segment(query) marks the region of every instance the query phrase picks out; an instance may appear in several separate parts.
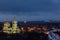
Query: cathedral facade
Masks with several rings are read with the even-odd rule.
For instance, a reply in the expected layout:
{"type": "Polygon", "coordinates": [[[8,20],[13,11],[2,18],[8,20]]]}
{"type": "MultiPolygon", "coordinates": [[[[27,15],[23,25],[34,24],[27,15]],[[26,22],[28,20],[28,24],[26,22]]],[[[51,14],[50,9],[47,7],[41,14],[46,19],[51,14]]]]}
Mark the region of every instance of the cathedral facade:
{"type": "Polygon", "coordinates": [[[18,23],[16,19],[14,17],[14,20],[12,22],[12,27],[10,26],[10,22],[9,21],[5,21],[4,23],[3,32],[6,33],[10,34],[14,33],[12,34],[16,33],[20,33],[20,30],[17,25],[18,25],[18,23]]]}

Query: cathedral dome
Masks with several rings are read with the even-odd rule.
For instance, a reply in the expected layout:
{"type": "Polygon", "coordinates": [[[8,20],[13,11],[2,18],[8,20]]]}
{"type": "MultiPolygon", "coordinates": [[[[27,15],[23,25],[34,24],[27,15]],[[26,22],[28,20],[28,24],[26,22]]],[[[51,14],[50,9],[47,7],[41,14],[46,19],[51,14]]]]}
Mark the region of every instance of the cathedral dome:
{"type": "Polygon", "coordinates": [[[4,24],[11,24],[7,21],[5,21],[4,24]]]}
{"type": "Polygon", "coordinates": [[[17,21],[15,17],[14,16],[13,23],[17,23],[17,21]]]}
{"type": "Polygon", "coordinates": [[[10,22],[9,21],[5,21],[4,24],[4,26],[10,26],[10,22]]]}

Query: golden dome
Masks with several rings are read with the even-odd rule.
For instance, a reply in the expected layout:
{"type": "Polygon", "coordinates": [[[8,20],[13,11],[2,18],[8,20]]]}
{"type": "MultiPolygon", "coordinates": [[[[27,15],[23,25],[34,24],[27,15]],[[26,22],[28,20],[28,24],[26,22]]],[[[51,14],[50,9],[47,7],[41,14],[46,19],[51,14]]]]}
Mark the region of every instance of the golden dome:
{"type": "Polygon", "coordinates": [[[4,24],[4,26],[10,26],[10,24],[7,20],[4,24]]]}
{"type": "Polygon", "coordinates": [[[3,23],[6,24],[10,24],[10,21],[9,23],[8,19],[3,23]]]}
{"type": "Polygon", "coordinates": [[[17,23],[17,21],[15,17],[14,16],[13,23],[17,23]]]}

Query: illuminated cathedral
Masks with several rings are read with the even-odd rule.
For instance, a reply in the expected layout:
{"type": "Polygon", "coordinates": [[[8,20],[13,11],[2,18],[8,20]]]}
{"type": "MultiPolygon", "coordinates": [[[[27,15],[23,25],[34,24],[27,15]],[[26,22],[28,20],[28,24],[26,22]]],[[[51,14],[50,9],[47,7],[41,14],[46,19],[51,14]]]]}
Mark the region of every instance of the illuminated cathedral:
{"type": "Polygon", "coordinates": [[[12,34],[16,33],[20,33],[20,30],[17,25],[18,25],[18,23],[15,17],[14,20],[12,22],[12,27],[10,26],[10,22],[8,20],[4,22],[3,32],[6,33],[11,34],[14,33],[12,34]]]}

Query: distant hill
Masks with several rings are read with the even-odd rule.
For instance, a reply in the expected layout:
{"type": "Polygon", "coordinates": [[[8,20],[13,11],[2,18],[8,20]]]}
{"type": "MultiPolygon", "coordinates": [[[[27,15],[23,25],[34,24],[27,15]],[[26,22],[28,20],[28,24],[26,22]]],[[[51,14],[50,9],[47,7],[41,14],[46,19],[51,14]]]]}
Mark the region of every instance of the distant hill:
{"type": "MultiPolygon", "coordinates": [[[[58,21],[53,21],[49,22],[43,21],[27,21],[25,24],[22,20],[21,23],[19,20],[18,22],[18,26],[26,26],[37,25],[60,25],[60,22],[58,21]]],[[[4,22],[0,22],[0,27],[4,25],[4,22]]],[[[12,22],[10,22],[11,24],[12,27],[12,22]]]]}

